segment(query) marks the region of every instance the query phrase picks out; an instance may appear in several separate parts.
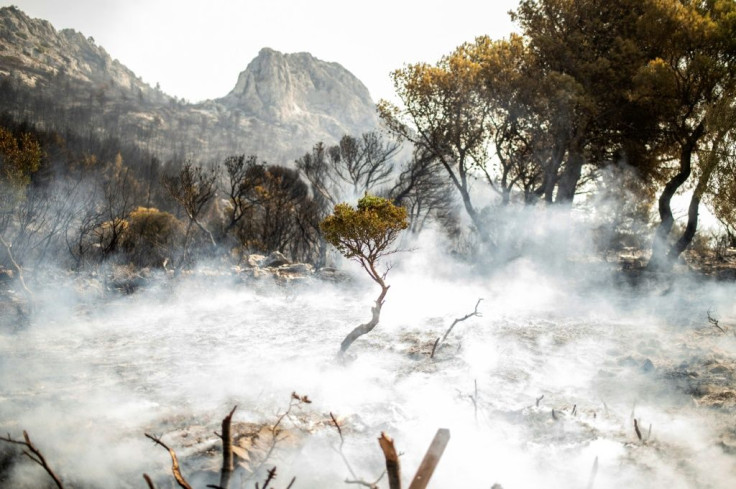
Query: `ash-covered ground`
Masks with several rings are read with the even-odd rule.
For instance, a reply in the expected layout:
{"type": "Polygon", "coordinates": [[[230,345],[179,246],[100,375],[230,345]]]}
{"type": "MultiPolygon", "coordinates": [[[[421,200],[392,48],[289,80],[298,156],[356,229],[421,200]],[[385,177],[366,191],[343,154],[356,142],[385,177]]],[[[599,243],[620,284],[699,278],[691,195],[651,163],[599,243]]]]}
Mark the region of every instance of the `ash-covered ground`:
{"type": "MultiPolygon", "coordinates": [[[[160,436],[179,454],[183,472],[195,488],[218,483],[220,421],[233,407],[239,470],[230,487],[252,487],[263,473],[251,477],[250,469],[278,467],[277,487],[285,487],[294,475],[294,488],[343,488],[352,476],[337,450],[341,441],[329,418],[332,412],[342,423],[345,455],[359,478],[372,482],[382,473],[384,462],[376,439],[382,430],[395,438],[405,479],[409,480],[438,428],[449,428],[452,437],[429,486],[435,488],[488,487],[497,482],[505,488],[562,487],[732,488],[736,470],[736,305],[733,285],[701,280],[685,273],[641,279],[634,285],[624,283],[606,264],[568,263],[561,269],[521,258],[490,274],[416,253],[402,255],[388,277],[390,288],[378,328],[352,345],[347,362],[335,358],[341,340],[352,328],[370,317],[370,307],[378,291],[357,272],[352,281],[331,283],[312,278],[289,285],[263,282],[259,286],[201,274],[174,280],[155,278],[129,296],[103,296],[72,282],[37,291],[37,304],[27,325],[0,331],[0,432],[19,438],[24,428],[69,487],[141,488],[146,472],[163,488],[171,484],[169,455],[144,437],[144,432],[160,436]],[[273,425],[288,406],[292,392],[309,396],[311,403],[295,406],[279,427],[282,431],[268,461],[261,460],[270,447],[273,425]],[[461,321],[431,359],[432,346],[455,319],[472,312],[480,297],[480,316],[461,321]]],[[[3,443],[0,473],[4,487],[43,487],[50,479],[12,446],[3,443]]]]}

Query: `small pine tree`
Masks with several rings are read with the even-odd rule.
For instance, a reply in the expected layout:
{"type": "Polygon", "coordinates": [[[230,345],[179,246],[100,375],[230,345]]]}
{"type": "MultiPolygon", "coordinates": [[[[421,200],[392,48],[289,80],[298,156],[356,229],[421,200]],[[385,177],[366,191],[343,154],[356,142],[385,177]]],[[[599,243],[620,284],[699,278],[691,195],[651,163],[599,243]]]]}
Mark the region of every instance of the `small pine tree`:
{"type": "Polygon", "coordinates": [[[357,209],[345,203],[335,205],[333,214],[327,217],[320,225],[326,241],[332,245],[347,258],[358,261],[368,274],[381,288],[381,292],[372,308],[372,320],[357,327],[342,341],[339,354],[343,355],[357,338],[372,331],[378,323],[382,306],[389,287],[385,282],[388,268],[382,274],[378,270],[379,260],[384,257],[397,251],[391,247],[401,231],[408,227],[408,222],[406,209],[395,205],[388,199],[365,194],[358,202],[357,209]]]}

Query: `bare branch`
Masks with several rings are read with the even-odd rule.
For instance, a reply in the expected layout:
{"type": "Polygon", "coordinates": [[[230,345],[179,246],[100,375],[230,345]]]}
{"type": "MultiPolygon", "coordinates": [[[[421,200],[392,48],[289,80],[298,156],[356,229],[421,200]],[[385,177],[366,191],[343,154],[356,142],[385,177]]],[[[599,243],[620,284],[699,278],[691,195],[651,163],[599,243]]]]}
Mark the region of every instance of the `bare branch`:
{"type": "Polygon", "coordinates": [[[0,441],[4,441],[8,443],[24,446],[28,451],[23,450],[23,454],[25,455],[34,462],[42,467],[51,478],[59,489],[63,489],[63,485],[60,479],[49,466],[45,458],[39,449],[35,447],[25,429],[23,432],[24,441],[12,439],[9,434],[5,437],[0,437],[0,441]]]}
{"type": "Polygon", "coordinates": [[[155,443],[161,446],[168,451],[170,456],[172,460],[172,472],[175,479],[179,486],[183,489],[192,489],[188,482],[186,481],[181,473],[180,468],[176,454],[173,449],[170,448],[159,439],[159,438],[146,433],[145,436],[150,439],[155,443]]]}
{"type": "Polygon", "coordinates": [[[723,333],[726,333],[726,330],[722,327],[720,326],[719,321],[719,320],[713,317],[710,310],[708,310],[707,313],[708,322],[723,333]]]}
{"type": "Polygon", "coordinates": [[[143,477],[147,484],[148,485],[149,489],[156,489],[149,475],[144,473],[143,476],[143,477]]]}
{"type": "Polygon", "coordinates": [[[437,348],[440,344],[445,342],[446,339],[456,325],[457,324],[475,316],[480,317],[483,315],[477,310],[483,298],[479,298],[476,304],[473,312],[469,313],[464,316],[460,318],[456,318],[448,329],[443,336],[436,341],[431,354],[429,358],[433,358],[435,352],[437,348]]]}

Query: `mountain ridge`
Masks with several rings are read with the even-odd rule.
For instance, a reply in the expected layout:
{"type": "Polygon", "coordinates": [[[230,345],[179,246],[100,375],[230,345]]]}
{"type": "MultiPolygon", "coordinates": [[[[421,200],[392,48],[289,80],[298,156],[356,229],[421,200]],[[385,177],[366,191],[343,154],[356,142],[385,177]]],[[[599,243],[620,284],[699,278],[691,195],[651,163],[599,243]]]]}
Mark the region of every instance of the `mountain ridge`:
{"type": "Polygon", "coordinates": [[[180,154],[195,158],[212,159],[238,153],[258,154],[269,160],[286,163],[307,151],[319,140],[331,145],[345,134],[358,134],[379,127],[374,104],[366,87],[339,63],[322,61],[305,52],[287,54],[264,47],[240,74],[234,88],[223,97],[192,103],[168,95],[146,83],[130,69],[109,55],[103,47],[73,29],[56,30],[50,22],[42,19],[32,19],[16,7],[2,7],[0,11],[0,85],[11,88],[17,99],[0,96],[0,111],[28,118],[33,122],[56,130],[65,124],[64,113],[72,114],[76,126],[134,141],[165,155],[180,154]]]}

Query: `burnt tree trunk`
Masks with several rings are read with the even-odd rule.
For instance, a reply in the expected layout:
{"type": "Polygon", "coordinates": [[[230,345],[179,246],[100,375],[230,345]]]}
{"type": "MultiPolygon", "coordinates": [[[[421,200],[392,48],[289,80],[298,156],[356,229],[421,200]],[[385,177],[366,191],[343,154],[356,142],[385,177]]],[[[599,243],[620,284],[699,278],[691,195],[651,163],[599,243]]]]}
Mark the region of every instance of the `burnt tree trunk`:
{"type": "Polygon", "coordinates": [[[699,178],[696,186],[691,197],[688,212],[688,221],[684,232],[677,242],[672,245],[668,253],[668,258],[671,263],[677,260],[681,253],[686,250],[693,240],[697,230],[699,207],[702,197],[708,186],[711,177],[718,163],[718,156],[712,153],[709,158],[705,160],[705,165],[699,178]]]}
{"type": "Polygon", "coordinates": [[[393,439],[382,432],[381,436],[378,440],[381,448],[383,452],[386,463],[386,470],[388,477],[389,489],[402,489],[399,457],[394,445],[393,439]]]}
{"type": "MultiPolygon", "coordinates": [[[[680,154],[679,171],[666,184],[658,200],[658,209],[660,217],[660,223],[657,228],[652,245],[652,254],[646,269],[653,270],[669,270],[674,263],[669,252],[668,239],[674,225],[674,218],[671,208],[671,201],[676,192],[687,180],[690,176],[692,171],[692,156],[696,149],[698,140],[705,130],[702,122],[683,146],[680,154]]],[[[697,205],[695,211],[697,215],[697,205]]],[[[695,220],[696,226],[697,216],[695,220]]]]}
{"type": "Polygon", "coordinates": [[[584,156],[580,150],[574,150],[569,156],[558,182],[558,187],[556,203],[568,204],[572,204],[582,172],[582,168],[584,161],[584,156]]]}
{"type": "Polygon", "coordinates": [[[371,309],[372,317],[370,321],[360,325],[351,331],[342,342],[340,349],[339,356],[343,356],[348,349],[356,339],[370,332],[378,325],[382,306],[389,287],[380,277],[373,278],[378,282],[381,287],[381,292],[375,302],[375,304],[371,309]]]}
{"type": "Polygon", "coordinates": [[[223,489],[228,489],[230,484],[230,480],[234,469],[232,443],[232,438],[231,427],[232,417],[237,407],[236,405],[227,416],[223,419],[221,427],[222,429],[221,437],[223,445],[223,464],[221,469],[220,486],[223,489]]]}

